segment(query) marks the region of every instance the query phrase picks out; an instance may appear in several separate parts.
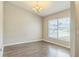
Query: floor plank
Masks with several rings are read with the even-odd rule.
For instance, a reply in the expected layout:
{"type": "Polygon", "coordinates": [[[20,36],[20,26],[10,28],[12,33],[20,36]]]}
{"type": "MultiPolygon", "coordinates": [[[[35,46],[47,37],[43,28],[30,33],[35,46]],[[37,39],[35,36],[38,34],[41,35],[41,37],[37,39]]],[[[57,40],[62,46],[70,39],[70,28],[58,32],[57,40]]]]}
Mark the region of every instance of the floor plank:
{"type": "Polygon", "coordinates": [[[12,46],[8,46],[4,48],[4,57],[70,57],[70,54],[69,49],[55,45],[47,42],[40,41],[40,42],[27,43],[14,45],[12,46]]]}

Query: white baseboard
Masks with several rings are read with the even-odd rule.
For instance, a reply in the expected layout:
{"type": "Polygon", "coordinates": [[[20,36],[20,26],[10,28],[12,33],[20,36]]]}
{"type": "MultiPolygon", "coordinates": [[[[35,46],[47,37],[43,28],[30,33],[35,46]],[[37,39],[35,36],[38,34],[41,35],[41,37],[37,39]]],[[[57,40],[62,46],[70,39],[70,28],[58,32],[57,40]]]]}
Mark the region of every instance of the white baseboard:
{"type": "Polygon", "coordinates": [[[70,48],[70,45],[63,44],[56,42],[48,40],[43,39],[43,41],[55,44],[63,47],[70,48]]]}
{"type": "Polygon", "coordinates": [[[24,42],[14,43],[8,44],[4,44],[3,47],[8,46],[16,45],[17,44],[28,43],[40,41],[43,41],[55,44],[63,47],[70,48],[70,46],[69,45],[61,44],[53,41],[42,39],[38,39],[40,40],[33,40],[24,42]]]}
{"type": "Polygon", "coordinates": [[[16,45],[17,44],[28,43],[40,41],[42,41],[42,39],[38,39],[40,40],[34,40],[23,42],[16,43],[4,44],[3,47],[8,46],[16,45]]]}

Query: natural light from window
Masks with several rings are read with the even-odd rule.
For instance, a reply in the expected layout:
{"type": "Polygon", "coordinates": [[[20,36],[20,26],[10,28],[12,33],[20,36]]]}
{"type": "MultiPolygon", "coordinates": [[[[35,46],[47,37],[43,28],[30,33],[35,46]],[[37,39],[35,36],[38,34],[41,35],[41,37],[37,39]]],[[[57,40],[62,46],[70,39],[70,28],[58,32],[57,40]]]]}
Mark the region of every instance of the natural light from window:
{"type": "Polygon", "coordinates": [[[61,17],[63,18],[51,19],[53,20],[48,20],[48,37],[54,39],[62,40],[65,41],[69,41],[70,43],[70,18],[68,17],[61,17]]]}

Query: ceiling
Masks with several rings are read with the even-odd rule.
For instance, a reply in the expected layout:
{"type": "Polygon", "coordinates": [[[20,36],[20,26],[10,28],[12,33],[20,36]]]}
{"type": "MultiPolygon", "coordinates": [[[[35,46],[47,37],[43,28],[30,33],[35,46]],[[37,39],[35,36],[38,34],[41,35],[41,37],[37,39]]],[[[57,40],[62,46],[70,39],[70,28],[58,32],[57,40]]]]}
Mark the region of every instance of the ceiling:
{"type": "MultiPolygon", "coordinates": [[[[36,14],[43,17],[51,14],[56,13],[63,10],[71,8],[70,7],[70,2],[68,1],[47,1],[50,3],[45,7],[47,8],[45,8],[38,13],[36,13],[36,14]]],[[[35,1],[12,1],[14,2],[9,2],[23,8],[33,13],[35,13],[34,11],[33,8],[32,3],[35,1]]],[[[44,1],[43,1],[41,2],[46,2],[44,1]]]]}

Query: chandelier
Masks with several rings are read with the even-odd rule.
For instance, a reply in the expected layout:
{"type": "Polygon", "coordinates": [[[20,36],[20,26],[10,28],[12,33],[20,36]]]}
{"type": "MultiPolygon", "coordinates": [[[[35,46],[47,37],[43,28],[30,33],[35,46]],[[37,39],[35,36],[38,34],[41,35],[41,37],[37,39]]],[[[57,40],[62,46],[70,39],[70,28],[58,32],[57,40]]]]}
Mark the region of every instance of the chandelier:
{"type": "Polygon", "coordinates": [[[33,5],[33,9],[35,12],[39,12],[48,6],[49,2],[43,1],[34,1],[33,5]]]}
{"type": "Polygon", "coordinates": [[[40,12],[43,8],[40,3],[41,2],[37,1],[34,3],[33,10],[36,12],[40,12]]]}

